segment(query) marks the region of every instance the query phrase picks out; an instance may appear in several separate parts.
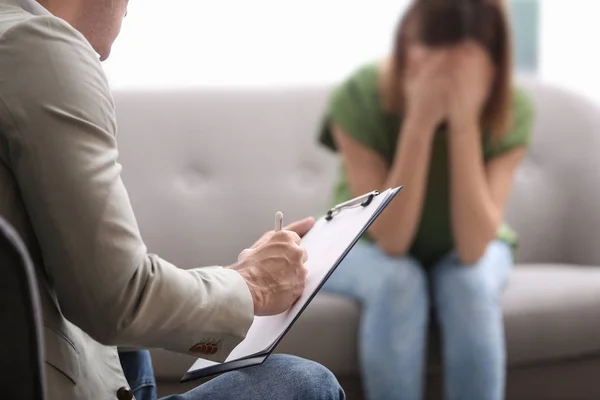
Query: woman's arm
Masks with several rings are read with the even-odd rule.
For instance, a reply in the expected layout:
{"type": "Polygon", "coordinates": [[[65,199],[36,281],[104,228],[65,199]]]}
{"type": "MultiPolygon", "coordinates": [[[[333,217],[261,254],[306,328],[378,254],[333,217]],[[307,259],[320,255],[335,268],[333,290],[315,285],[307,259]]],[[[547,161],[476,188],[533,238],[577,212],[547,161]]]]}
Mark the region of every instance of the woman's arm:
{"type": "Polygon", "coordinates": [[[386,209],[370,228],[369,232],[381,250],[390,255],[397,256],[406,254],[412,244],[420,219],[430,161],[433,126],[407,120],[403,126],[397,146],[395,158],[391,168],[378,153],[364,146],[344,132],[341,128],[333,126],[334,138],[342,156],[351,192],[356,196],[373,190],[381,190],[402,185],[406,188],[386,209]]]}
{"type": "Polygon", "coordinates": [[[397,256],[406,254],[412,245],[421,217],[430,162],[432,145],[437,125],[447,116],[447,74],[443,73],[448,59],[443,51],[430,54],[421,69],[416,69],[407,75],[404,89],[407,100],[406,110],[391,166],[378,153],[355,140],[340,127],[334,124],[333,129],[334,140],[341,153],[351,192],[357,196],[373,190],[381,190],[402,185],[406,188],[386,209],[370,228],[369,232],[381,250],[390,255],[397,256]]]}
{"type": "Polygon", "coordinates": [[[461,260],[464,264],[470,264],[482,257],[489,242],[496,236],[498,228],[502,222],[505,205],[509,194],[515,171],[525,154],[525,148],[515,148],[495,158],[486,165],[484,164],[481,143],[481,133],[477,123],[473,123],[460,128],[451,128],[449,135],[451,196],[451,215],[455,245],[461,260]]]}
{"type": "Polygon", "coordinates": [[[524,146],[517,146],[495,158],[485,166],[481,142],[482,134],[480,126],[480,116],[489,93],[494,76],[494,65],[483,49],[474,44],[467,44],[462,50],[461,58],[456,59],[451,67],[453,100],[449,103],[449,147],[451,194],[451,216],[455,246],[463,264],[470,264],[482,257],[488,244],[496,235],[503,218],[504,209],[509,193],[515,171],[525,153],[524,146]]]}

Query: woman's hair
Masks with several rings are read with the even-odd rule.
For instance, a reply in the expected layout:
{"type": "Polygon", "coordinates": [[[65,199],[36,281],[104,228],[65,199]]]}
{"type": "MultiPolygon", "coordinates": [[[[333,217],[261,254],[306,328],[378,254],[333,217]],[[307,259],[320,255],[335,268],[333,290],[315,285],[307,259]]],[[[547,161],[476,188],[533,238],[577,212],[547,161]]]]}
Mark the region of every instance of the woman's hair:
{"type": "Polygon", "coordinates": [[[485,127],[490,129],[493,135],[502,134],[510,127],[512,98],[512,42],[506,9],[502,0],[413,0],[408,10],[403,16],[397,29],[388,84],[384,89],[384,104],[391,110],[401,112],[404,108],[404,96],[401,90],[406,63],[408,35],[412,36],[420,43],[429,47],[443,47],[456,44],[466,39],[471,39],[486,49],[496,69],[496,73],[482,117],[482,122],[485,127]]]}

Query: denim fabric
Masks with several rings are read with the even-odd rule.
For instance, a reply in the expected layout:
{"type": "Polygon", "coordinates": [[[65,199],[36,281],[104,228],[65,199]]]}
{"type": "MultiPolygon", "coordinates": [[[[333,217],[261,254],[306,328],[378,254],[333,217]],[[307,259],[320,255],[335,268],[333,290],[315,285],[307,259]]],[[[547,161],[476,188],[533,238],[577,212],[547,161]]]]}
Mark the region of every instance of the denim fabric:
{"type": "Polygon", "coordinates": [[[157,396],[155,378],[149,351],[145,350],[135,351],[119,352],[120,361],[126,378],[130,387],[134,392],[136,400],[156,400],[157,396]]]}
{"type": "MultiPolygon", "coordinates": [[[[235,400],[239,399],[258,400],[345,400],[345,394],[333,374],[322,366],[314,362],[291,356],[273,355],[261,365],[227,373],[213,379],[184,394],[168,396],[161,400],[235,400]]],[[[136,400],[156,400],[156,389],[149,352],[145,351],[120,353],[121,361],[127,378],[132,388],[135,392],[136,400]]]]}
{"type": "Polygon", "coordinates": [[[441,329],[446,400],[501,400],[504,395],[505,373],[505,347],[500,295],[513,264],[512,248],[504,242],[494,241],[488,247],[483,257],[475,264],[466,266],[461,264],[456,253],[449,254],[430,270],[426,270],[414,259],[405,257],[399,258],[388,257],[372,244],[362,242],[356,245],[326,284],[324,290],[350,297],[361,303],[363,309],[359,334],[359,351],[362,375],[367,396],[371,400],[421,400],[423,391],[427,340],[430,311],[434,310],[441,329]]]}

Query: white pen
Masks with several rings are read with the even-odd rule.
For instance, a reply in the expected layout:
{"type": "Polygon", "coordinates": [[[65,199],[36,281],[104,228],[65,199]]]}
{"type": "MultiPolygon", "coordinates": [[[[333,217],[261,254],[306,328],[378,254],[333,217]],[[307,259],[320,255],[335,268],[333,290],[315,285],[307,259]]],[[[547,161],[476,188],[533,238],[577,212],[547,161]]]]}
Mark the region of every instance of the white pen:
{"type": "Polygon", "coordinates": [[[278,211],[275,216],[275,231],[281,231],[283,228],[283,213],[280,211],[278,211]]]}

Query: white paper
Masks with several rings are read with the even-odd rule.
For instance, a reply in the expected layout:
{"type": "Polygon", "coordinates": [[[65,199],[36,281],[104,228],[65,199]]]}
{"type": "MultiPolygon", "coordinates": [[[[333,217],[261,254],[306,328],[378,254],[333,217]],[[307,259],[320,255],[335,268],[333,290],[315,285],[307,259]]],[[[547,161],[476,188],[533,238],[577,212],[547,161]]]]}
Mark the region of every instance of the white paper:
{"type": "MultiPolygon", "coordinates": [[[[246,337],[232,352],[226,360],[226,362],[232,361],[265,351],[273,345],[276,341],[286,330],[333,267],[384,202],[396,189],[390,189],[374,197],[369,206],[348,208],[343,210],[329,221],[322,217],[302,240],[301,246],[305,248],[308,254],[308,259],[305,265],[308,271],[306,286],[303,294],[288,312],[274,316],[262,317],[255,317],[246,337]]],[[[190,368],[189,372],[217,364],[203,359],[198,359],[190,368]]]]}

